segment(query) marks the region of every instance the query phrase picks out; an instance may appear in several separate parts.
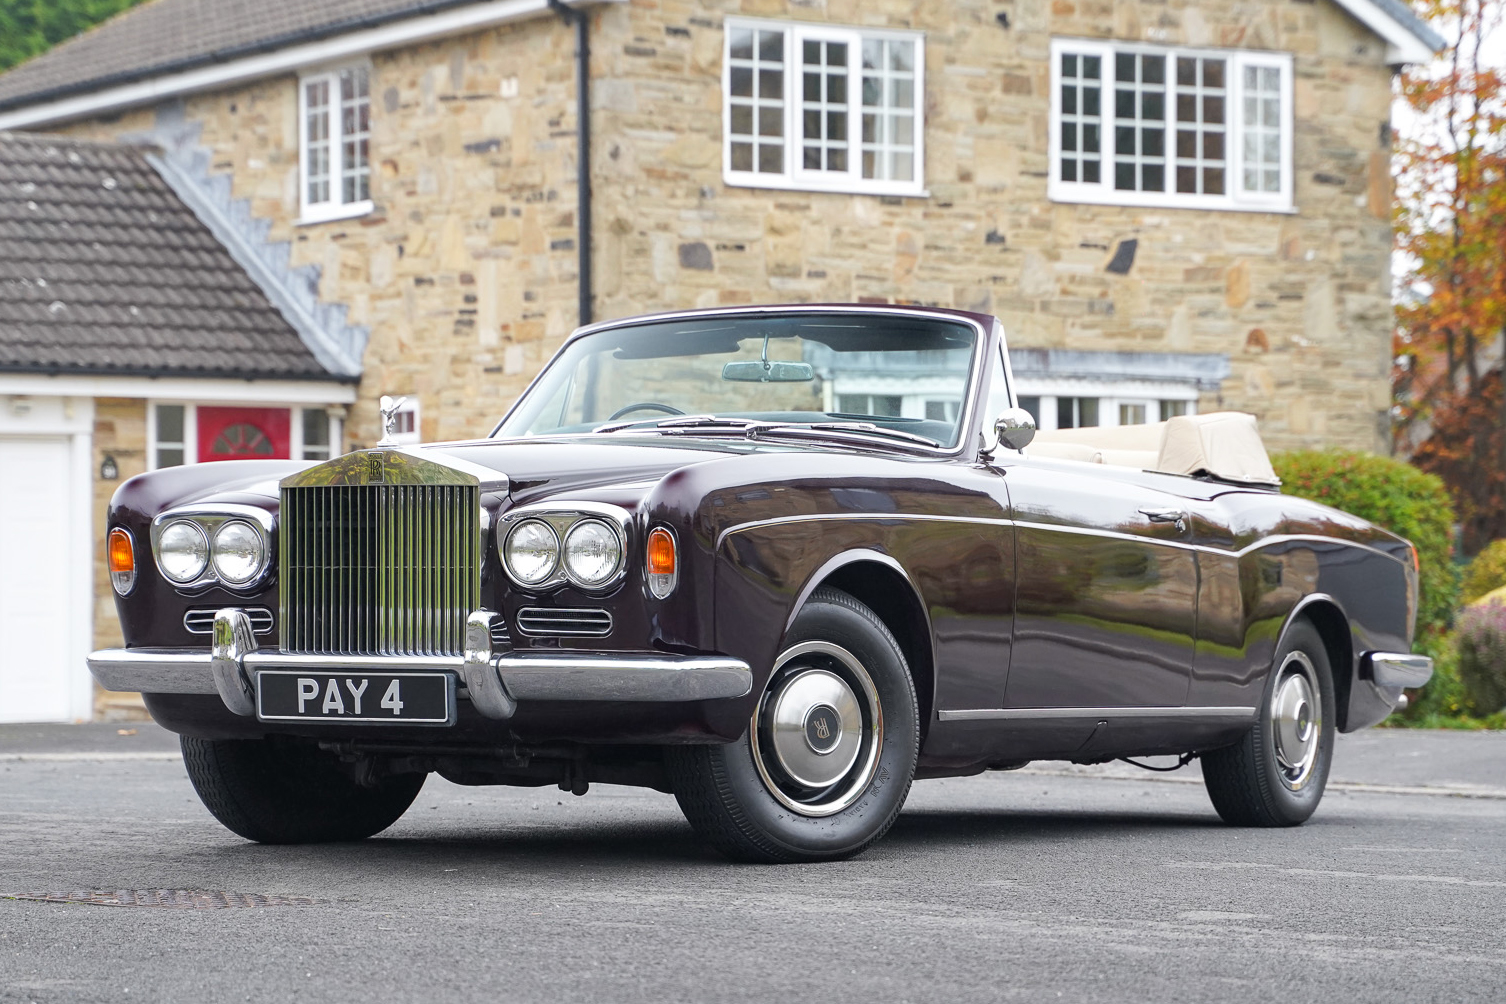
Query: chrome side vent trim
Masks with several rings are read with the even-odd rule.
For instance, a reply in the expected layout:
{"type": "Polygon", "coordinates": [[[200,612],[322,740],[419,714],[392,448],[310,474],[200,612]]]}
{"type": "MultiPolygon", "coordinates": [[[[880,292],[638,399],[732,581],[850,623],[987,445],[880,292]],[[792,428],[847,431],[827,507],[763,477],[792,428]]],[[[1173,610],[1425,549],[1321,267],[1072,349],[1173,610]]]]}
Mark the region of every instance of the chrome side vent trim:
{"type": "MultiPolygon", "coordinates": [[[[183,620],[185,628],[189,633],[207,635],[212,633],[215,615],[219,607],[212,608],[196,608],[186,611],[183,620]]],[[[239,608],[247,615],[254,634],[261,635],[272,633],[274,625],[274,618],[270,609],[262,607],[239,608]]]]}
{"type": "Polygon", "coordinates": [[[479,488],[473,484],[397,484],[284,486],[281,494],[280,575],[282,651],[290,653],[365,655],[461,655],[464,649],[466,617],[479,606],[481,551],[479,488]]]}
{"type": "Polygon", "coordinates": [[[517,617],[518,628],[523,634],[537,636],[604,636],[612,631],[612,617],[607,610],[596,608],[556,608],[526,607],[519,610],[517,617]]]}

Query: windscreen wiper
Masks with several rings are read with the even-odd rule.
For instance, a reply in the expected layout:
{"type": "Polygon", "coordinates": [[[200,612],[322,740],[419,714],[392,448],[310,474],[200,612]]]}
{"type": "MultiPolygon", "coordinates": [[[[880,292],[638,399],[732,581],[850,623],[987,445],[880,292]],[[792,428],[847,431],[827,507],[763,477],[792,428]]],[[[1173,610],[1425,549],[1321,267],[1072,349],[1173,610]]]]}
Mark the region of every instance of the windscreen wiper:
{"type": "Polygon", "coordinates": [[[748,419],[724,418],[709,414],[678,416],[667,419],[644,419],[628,421],[611,422],[595,427],[590,431],[594,434],[610,433],[646,425],[650,427],[638,431],[670,430],[684,428],[724,427],[742,430],[750,426],[769,424],[748,419]]]}

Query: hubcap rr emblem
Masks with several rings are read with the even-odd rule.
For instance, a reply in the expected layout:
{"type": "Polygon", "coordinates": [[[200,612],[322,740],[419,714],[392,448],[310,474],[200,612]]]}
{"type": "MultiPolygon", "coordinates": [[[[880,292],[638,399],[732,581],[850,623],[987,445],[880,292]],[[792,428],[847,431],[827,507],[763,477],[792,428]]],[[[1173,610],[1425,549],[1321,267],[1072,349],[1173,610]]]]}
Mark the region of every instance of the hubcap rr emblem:
{"type": "Polygon", "coordinates": [[[805,723],[806,742],[816,754],[826,754],[835,749],[840,740],[840,718],[836,710],[828,705],[818,704],[808,712],[805,723]]]}

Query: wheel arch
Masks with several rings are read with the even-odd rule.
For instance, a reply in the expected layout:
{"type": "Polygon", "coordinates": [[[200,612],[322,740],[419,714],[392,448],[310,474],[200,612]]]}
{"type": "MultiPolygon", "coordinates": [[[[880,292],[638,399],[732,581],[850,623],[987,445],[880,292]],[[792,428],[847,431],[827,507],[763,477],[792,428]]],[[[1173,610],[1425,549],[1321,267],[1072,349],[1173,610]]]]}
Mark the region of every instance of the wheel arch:
{"type": "Polygon", "coordinates": [[[925,740],[934,705],[935,679],[934,642],[929,615],[919,591],[901,564],[890,555],[870,550],[852,550],[832,557],[810,576],[790,610],[786,631],[814,591],[824,586],[845,592],[871,608],[894,636],[905,656],[916,691],[922,744],[925,740]]]}
{"type": "Polygon", "coordinates": [[[1288,632],[1297,621],[1305,620],[1312,624],[1322,640],[1332,671],[1335,701],[1336,726],[1339,732],[1348,732],[1349,703],[1357,671],[1353,640],[1348,618],[1338,600],[1327,594],[1309,594],[1291,610],[1277,640],[1277,651],[1285,643],[1288,632]]]}

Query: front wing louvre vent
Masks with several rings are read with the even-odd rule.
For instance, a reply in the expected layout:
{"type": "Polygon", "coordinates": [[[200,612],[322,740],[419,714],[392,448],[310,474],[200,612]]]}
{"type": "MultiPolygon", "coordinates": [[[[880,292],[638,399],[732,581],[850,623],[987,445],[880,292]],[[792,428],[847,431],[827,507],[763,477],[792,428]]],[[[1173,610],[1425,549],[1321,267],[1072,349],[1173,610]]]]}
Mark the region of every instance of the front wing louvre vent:
{"type": "Polygon", "coordinates": [[[479,489],[473,485],[300,486],[283,489],[280,519],[280,620],[283,651],[293,653],[368,655],[459,655],[463,652],[466,616],[479,606],[481,549],[479,489]]]}

